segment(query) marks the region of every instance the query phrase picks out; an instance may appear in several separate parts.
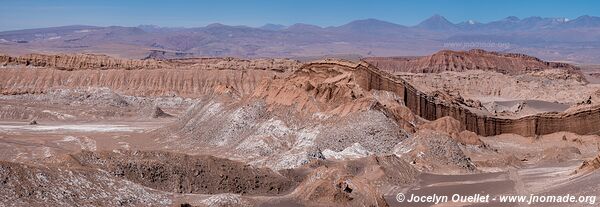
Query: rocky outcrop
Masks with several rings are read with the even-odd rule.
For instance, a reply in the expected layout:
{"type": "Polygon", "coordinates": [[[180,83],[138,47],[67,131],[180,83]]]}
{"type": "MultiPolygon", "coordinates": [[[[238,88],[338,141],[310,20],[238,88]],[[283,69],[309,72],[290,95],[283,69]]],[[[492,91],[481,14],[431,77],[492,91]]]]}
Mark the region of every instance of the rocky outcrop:
{"type": "Polygon", "coordinates": [[[447,72],[435,74],[424,74],[406,73],[399,75],[422,92],[431,93],[438,91],[455,96],[460,96],[467,102],[472,99],[476,109],[478,100],[489,112],[500,115],[519,116],[535,113],[548,112],[540,109],[541,101],[553,105],[550,111],[564,111],[565,106],[580,103],[584,104],[598,102],[596,91],[600,90],[600,86],[583,82],[577,80],[577,76],[561,69],[552,69],[518,75],[507,75],[491,71],[476,70],[460,72],[447,72]]]}
{"type": "Polygon", "coordinates": [[[73,155],[74,159],[84,166],[106,170],[113,175],[151,188],[178,193],[198,193],[207,194],[230,193],[254,195],[276,195],[286,193],[295,187],[296,183],[266,168],[255,168],[240,162],[209,156],[197,156],[159,151],[124,151],[119,153],[111,152],[98,152],[84,151],[73,155]]]}
{"type": "Polygon", "coordinates": [[[383,90],[393,92],[402,97],[405,105],[416,115],[420,116],[428,120],[435,120],[442,117],[449,116],[459,121],[468,130],[483,136],[491,136],[506,133],[512,133],[527,136],[546,134],[563,131],[568,131],[580,134],[598,133],[600,129],[600,107],[587,108],[563,113],[546,113],[514,119],[484,116],[472,111],[463,104],[460,100],[450,99],[439,94],[427,94],[419,91],[403,79],[389,74],[378,69],[374,66],[364,61],[354,64],[335,62],[337,61],[317,61],[305,65],[299,70],[306,70],[307,68],[338,67],[343,67],[347,70],[353,71],[355,80],[362,90],[383,90]]]}
{"type": "Polygon", "coordinates": [[[284,59],[262,59],[246,60],[231,58],[200,58],[171,60],[167,61],[147,60],[128,60],[113,58],[103,55],[92,55],[88,54],[76,55],[41,55],[33,54],[19,57],[0,56],[0,65],[5,67],[1,69],[3,74],[0,78],[0,94],[15,94],[42,93],[59,88],[76,88],[105,87],[126,95],[143,96],[169,96],[198,97],[212,93],[223,88],[234,91],[239,95],[250,94],[262,80],[281,76],[300,67],[299,61],[284,59]],[[24,66],[34,66],[36,69],[23,70],[24,66]]]}
{"type": "Polygon", "coordinates": [[[379,57],[365,58],[364,60],[383,70],[391,72],[433,73],[438,73],[446,71],[486,70],[499,72],[505,74],[511,74],[511,75],[557,68],[564,69],[578,75],[583,80],[583,76],[577,67],[566,63],[550,62],[543,61],[534,57],[522,54],[508,53],[490,52],[479,49],[474,49],[467,51],[458,51],[444,50],[429,56],[414,58],[388,57],[379,57]]]}
{"type": "Polygon", "coordinates": [[[145,187],[123,179],[117,178],[103,171],[96,169],[76,167],[72,168],[61,168],[54,166],[42,166],[3,161],[0,161],[0,203],[4,206],[167,206],[172,204],[171,196],[166,193],[151,189],[145,187]]]}
{"type": "Polygon", "coordinates": [[[483,146],[484,144],[482,140],[474,133],[470,131],[464,130],[464,126],[457,120],[451,117],[443,117],[431,122],[426,123],[419,126],[420,130],[426,129],[435,131],[445,133],[452,138],[458,142],[465,145],[472,145],[483,146]]]}
{"type": "Polygon", "coordinates": [[[167,61],[167,64],[172,67],[181,68],[211,70],[266,70],[280,72],[289,72],[294,71],[300,67],[301,63],[297,60],[285,59],[240,59],[229,57],[224,58],[199,58],[177,59],[167,61]]]}
{"type": "Polygon", "coordinates": [[[16,57],[4,55],[0,55],[0,66],[27,66],[66,70],[105,69],[123,69],[127,70],[144,69],[189,69],[222,70],[271,70],[280,72],[296,70],[300,65],[300,61],[285,59],[256,59],[248,60],[233,58],[196,58],[182,59],[166,60],[146,59],[142,60],[114,58],[106,55],[88,54],[60,54],[54,55],[32,54],[16,57]]]}
{"type": "Polygon", "coordinates": [[[475,172],[477,169],[468,156],[463,151],[457,141],[446,134],[441,132],[434,131],[427,129],[423,129],[416,132],[411,139],[407,139],[396,145],[395,154],[406,159],[421,171],[444,174],[458,174],[475,172]]]}
{"type": "MultiPolygon", "coordinates": [[[[238,98],[251,93],[254,97],[263,98],[268,104],[295,105],[299,110],[312,111],[328,111],[343,115],[353,111],[369,108],[383,108],[392,113],[394,117],[404,117],[402,107],[406,107],[416,115],[432,121],[447,115],[459,121],[465,129],[483,136],[490,136],[505,133],[512,133],[529,136],[565,131],[569,131],[581,134],[598,133],[600,129],[600,107],[587,107],[560,113],[552,112],[523,117],[516,119],[485,116],[472,111],[468,108],[469,104],[460,98],[450,97],[441,93],[427,93],[420,91],[403,79],[389,74],[364,61],[358,62],[331,60],[317,61],[301,65],[296,61],[277,59],[242,60],[231,58],[203,58],[172,60],[165,62],[149,61],[160,66],[151,70],[137,70],[107,69],[114,66],[120,66],[125,62],[101,61],[97,63],[86,58],[80,59],[59,58],[55,56],[26,59],[3,56],[0,60],[6,65],[21,64],[37,65],[51,68],[32,69],[24,70],[20,67],[3,67],[0,79],[0,94],[11,94],[43,93],[55,88],[104,87],[126,95],[141,96],[163,96],[200,97],[216,93],[229,93],[238,98]],[[405,106],[395,107],[381,107],[381,101],[364,94],[371,90],[391,91],[403,100],[405,106]],[[71,71],[52,69],[62,67],[75,68],[71,71]],[[104,63],[106,70],[96,70],[90,69],[97,67],[102,68],[104,63]],[[82,71],[76,68],[90,68],[82,71]]],[[[480,51],[466,52],[505,58],[519,58],[542,66],[571,68],[569,65],[557,63],[544,63],[535,58],[512,54],[499,54],[480,51]]],[[[125,61],[133,66],[122,66],[126,69],[137,68],[136,61],[125,61]]],[[[154,64],[149,64],[151,69],[158,66],[154,64]]]]}
{"type": "Polygon", "coordinates": [[[271,78],[281,75],[277,72],[264,70],[207,70],[173,69],[135,70],[118,70],[114,69],[104,70],[80,70],[70,71],[51,69],[38,69],[24,70],[20,68],[7,68],[1,69],[0,84],[0,94],[32,94],[45,93],[55,89],[72,88],[108,88],[121,94],[137,96],[177,96],[194,98],[214,93],[218,86],[232,87],[241,94],[250,94],[262,80],[271,78]]]}
{"type": "MultiPolygon", "coordinates": [[[[354,80],[354,75],[351,70],[347,70],[346,67],[351,67],[352,65],[341,67],[334,65],[325,65],[323,68],[316,65],[313,67],[303,67],[284,79],[278,79],[261,83],[252,96],[263,99],[269,104],[276,105],[295,106],[300,111],[309,112],[328,111],[348,103],[367,106],[372,104],[368,101],[353,102],[353,100],[363,98],[365,95],[361,88],[354,80]]],[[[350,61],[346,64],[352,64],[350,61]]],[[[365,108],[363,107],[354,107],[357,108],[365,108]]]]}
{"type": "Polygon", "coordinates": [[[597,156],[589,160],[584,161],[581,165],[575,172],[576,173],[586,173],[594,171],[598,169],[600,169],[600,154],[597,155],[597,156]]]}
{"type": "Polygon", "coordinates": [[[56,69],[71,70],[94,69],[154,69],[167,67],[162,61],[146,60],[120,59],[104,55],[88,54],[66,54],[54,55],[32,54],[23,56],[13,57],[4,55],[0,56],[0,65],[21,65],[37,67],[58,68],[56,69]]]}
{"type": "Polygon", "coordinates": [[[166,118],[173,117],[172,115],[165,112],[158,106],[154,105],[156,106],[148,106],[139,111],[142,117],[155,118],[166,118]]]}
{"type": "Polygon", "coordinates": [[[305,205],[310,206],[389,206],[382,194],[372,183],[389,183],[395,185],[406,185],[416,182],[420,172],[401,158],[394,155],[388,155],[386,156],[371,156],[354,160],[335,163],[327,162],[317,162],[309,164],[314,168],[306,177],[306,178],[291,195],[304,202],[305,205]]]}

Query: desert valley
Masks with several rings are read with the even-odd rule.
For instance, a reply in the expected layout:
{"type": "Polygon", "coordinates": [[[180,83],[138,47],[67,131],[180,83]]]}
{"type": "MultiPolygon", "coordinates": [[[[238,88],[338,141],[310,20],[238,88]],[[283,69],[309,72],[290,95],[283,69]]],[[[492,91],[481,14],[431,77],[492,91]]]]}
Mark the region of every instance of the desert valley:
{"type": "Polygon", "coordinates": [[[395,206],[398,192],[473,193],[483,192],[495,194],[564,192],[577,195],[600,192],[596,170],[600,165],[599,150],[600,86],[585,79],[595,75],[572,65],[547,62],[525,55],[470,50],[466,51],[444,51],[418,58],[367,58],[357,61],[330,59],[307,61],[275,59],[199,58],[163,60],[132,60],[85,54],[2,56],[0,127],[3,202],[18,205],[51,203],[55,205],[191,205],[195,206],[308,205],[395,206]],[[590,188],[575,188],[585,182],[590,188]]]}
{"type": "Polygon", "coordinates": [[[404,26],[373,19],[359,20],[341,26],[323,27],[305,24],[286,26],[271,24],[259,28],[214,24],[198,28],[70,26],[0,32],[0,206],[597,206],[596,196],[600,194],[600,68],[600,18],[586,15],[572,20],[535,17],[521,19],[513,17],[487,23],[466,22],[454,24],[438,14],[414,26],[404,26]],[[500,200],[504,195],[570,195],[579,199],[575,202],[524,202],[500,200]],[[483,196],[478,200],[460,199],[438,203],[434,200],[410,203],[412,196],[483,196]],[[441,45],[450,42],[504,42],[508,48],[486,48],[476,44],[458,49],[441,45]]]}

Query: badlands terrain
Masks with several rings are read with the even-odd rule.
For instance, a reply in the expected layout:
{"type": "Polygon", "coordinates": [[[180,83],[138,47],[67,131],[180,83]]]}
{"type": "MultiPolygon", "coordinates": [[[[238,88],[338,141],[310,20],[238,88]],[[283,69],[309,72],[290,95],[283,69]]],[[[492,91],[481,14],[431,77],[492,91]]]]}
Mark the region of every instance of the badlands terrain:
{"type": "MultiPolygon", "coordinates": [[[[520,195],[536,194],[590,196],[600,194],[600,136],[600,100],[599,69],[592,66],[579,67],[564,63],[549,62],[522,54],[490,52],[476,49],[465,51],[443,50],[427,56],[413,57],[371,57],[358,60],[328,59],[303,60],[283,59],[194,58],[178,59],[156,58],[126,59],[94,54],[52,54],[0,55],[0,206],[430,206],[434,203],[407,204],[396,201],[396,194],[443,195],[461,194],[520,195]]],[[[590,206],[590,203],[549,203],[541,206],[590,206]]],[[[448,203],[441,206],[479,206],[488,204],[448,203]]],[[[493,203],[497,206],[517,206],[521,203],[493,203]]]]}

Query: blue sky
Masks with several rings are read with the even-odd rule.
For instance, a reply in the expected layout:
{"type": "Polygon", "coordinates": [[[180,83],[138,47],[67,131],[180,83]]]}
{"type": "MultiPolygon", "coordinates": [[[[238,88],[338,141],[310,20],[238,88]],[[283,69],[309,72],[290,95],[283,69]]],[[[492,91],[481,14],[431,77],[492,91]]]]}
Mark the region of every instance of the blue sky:
{"type": "Polygon", "coordinates": [[[482,0],[437,0],[391,1],[375,0],[365,1],[343,0],[210,0],[185,1],[181,0],[164,1],[146,0],[114,0],[94,1],[56,0],[52,1],[18,0],[0,0],[0,31],[19,29],[79,24],[103,26],[115,25],[124,26],[136,26],[142,24],[177,27],[195,27],[217,22],[229,25],[239,25],[258,26],[268,23],[289,25],[295,23],[305,23],[323,26],[338,26],[353,20],[370,18],[374,18],[404,25],[414,25],[435,14],[440,14],[455,23],[471,19],[484,22],[501,19],[508,16],[527,17],[531,16],[575,18],[582,15],[600,16],[600,1],[588,0],[482,0]]]}

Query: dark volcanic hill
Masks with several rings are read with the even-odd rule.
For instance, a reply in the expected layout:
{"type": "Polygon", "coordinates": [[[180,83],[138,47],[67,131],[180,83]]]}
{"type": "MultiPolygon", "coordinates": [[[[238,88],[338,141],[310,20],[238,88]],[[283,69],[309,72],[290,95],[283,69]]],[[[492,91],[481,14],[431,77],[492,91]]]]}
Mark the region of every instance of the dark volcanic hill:
{"type": "Polygon", "coordinates": [[[260,57],[300,57],[342,54],[354,54],[364,56],[423,56],[443,49],[466,50],[477,48],[494,51],[529,54],[546,60],[559,61],[570,61],[582,63],[598,63],[600,59],[600,18],[586,15],[574,19],[534,17],[523,18],[511,17],[487,23],[481,23],[471,20],[459,23],[453,23],[441,16],[436,15],[414,26],[405,26],[374,19],[357,20],[340,26],[323,27],[307,24],[296,24],[288,26],[269,24],[258,28],[243,26],[232,26],[217,24],[194,28],[166,28],[149,25],[144,25],[137,27],[118,27],[70,26],[0,32],[0,52],[12,55],[21,55],[34,52],[66,53],[83,52],[100,53],[127,58],[143,58],[156,51],[165,51],[160,57],[190,57],[213,56],[260,57]]]}

